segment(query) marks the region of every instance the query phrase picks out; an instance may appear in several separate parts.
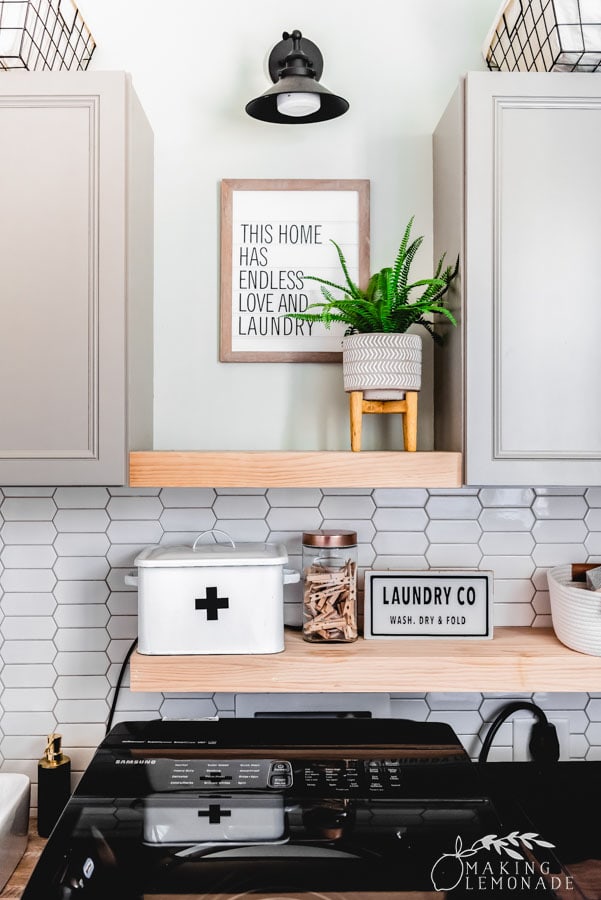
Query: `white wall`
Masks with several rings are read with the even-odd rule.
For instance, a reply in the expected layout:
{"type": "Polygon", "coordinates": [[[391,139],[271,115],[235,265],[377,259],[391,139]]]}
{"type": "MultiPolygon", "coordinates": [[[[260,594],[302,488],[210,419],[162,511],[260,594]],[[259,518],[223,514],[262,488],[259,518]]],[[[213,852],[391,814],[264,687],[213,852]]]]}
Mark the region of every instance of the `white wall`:
{"type": "MultiPolygon", "coordinates": [[[[218,362],[219,266],[219,183],[222,178],[363,178],[371,179],[372,270],[390,263],[409,215],[416,215],[414,233],[427,236],[416,264],[416,275],[430,275],[432,244],[431,134],[462,72],[485,67],[479,50],[498,7],[498,0],[308,0],[283,4],[275,0],[231,0],[215,4],[202,0],[80,0],[79,5],[98,45],[90,68],[128,70],[154,129],[156,142],[155,447],[163,449],[348,449],[347,403],[339,364],[228,364],[218,362]],[[258,122],[245,115],[244,104],[270,86],[264,69],[265,57],[284,31],[297,27],[319,46],[325,57],[323,84],[349,99],[351,110],[339,120],[304,126],[284,126],[258,122]]],[[[370,417],[364,447],[399,447],[400,436],[383,417],[370,417]]],[[[431,381],[428,377],[421,398],[420,448],[431,447],[431,381]]],[[[432,365],[427,351],[426,370],[432,365]]]]}

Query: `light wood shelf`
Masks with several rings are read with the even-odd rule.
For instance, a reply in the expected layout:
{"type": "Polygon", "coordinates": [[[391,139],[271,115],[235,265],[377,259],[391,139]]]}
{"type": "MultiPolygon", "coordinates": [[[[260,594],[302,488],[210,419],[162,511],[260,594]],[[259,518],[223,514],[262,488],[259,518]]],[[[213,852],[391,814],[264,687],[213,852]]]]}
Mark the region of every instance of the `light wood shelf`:
{"type": "Polygon", "coordinates": [[[333,451],[274,452],[252,451],[135,451],[130,454],[129,483],[131,487],[346,487],[410,487],[453,488],[462,486],[462,454],[453,452],[333,451]]]}
{"type": "Polygon", "coordinates": [[[131,688],[135,691],[204,692],[367,692],[496,691],[511,692],[564,691],[601,692],[601,658],[575,652],[560,643],[551,629],[520,627],[498,627],[492,640],[412,639],[382,640],[360,640],[351,644],[318,645],[305,642],[299,632],[287,631],[285,652],[279,654],[222,656],[151,656],[134,653],[131,658],[131,688]]]}

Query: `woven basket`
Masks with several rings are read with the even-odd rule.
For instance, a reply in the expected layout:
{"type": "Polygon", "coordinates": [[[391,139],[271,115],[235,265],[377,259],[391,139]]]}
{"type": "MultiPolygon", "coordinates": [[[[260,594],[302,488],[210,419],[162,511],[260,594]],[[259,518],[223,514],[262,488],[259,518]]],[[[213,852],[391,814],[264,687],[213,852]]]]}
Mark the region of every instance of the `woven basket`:
{"type": "Polygon", "coordinates": [[[594,656],[601,656],[601,593],[589,590],[584,583],[571,581],[572,575],[572,566],[568,564],[550,569],[547,574],[549,588],[553,628],[559,640],[571,649],[594,656]]]}
{"type": "Polygon", "coordinates": [[[95,48],[95,42],[80,13],[74,0],[0,0],[0,70],[83,70],[87,68],[95,48]]]}
{"type": "Polygon", "coordinates": [[[596,0],[581,3],[574,0],[503,0],[495,22],[485,41],[483,53],[489,69],[505,71],[566,71],[601,72],[601,3],[596,0]]]}

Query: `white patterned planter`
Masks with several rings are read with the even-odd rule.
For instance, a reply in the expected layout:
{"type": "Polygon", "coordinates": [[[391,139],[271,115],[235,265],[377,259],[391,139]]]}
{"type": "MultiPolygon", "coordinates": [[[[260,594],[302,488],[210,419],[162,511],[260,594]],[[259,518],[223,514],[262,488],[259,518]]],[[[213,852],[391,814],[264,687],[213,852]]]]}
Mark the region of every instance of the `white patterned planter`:
{"type": "Polygon", "coordinates": [[[422,339],[420,335],[408,333],[369,333],[348,335],[343,340],[343,370],[344,388],[346,392],[363,391],[366,399],[397,399],[399,392],[420,390],[421,384],[421,371],[422,339]]]}

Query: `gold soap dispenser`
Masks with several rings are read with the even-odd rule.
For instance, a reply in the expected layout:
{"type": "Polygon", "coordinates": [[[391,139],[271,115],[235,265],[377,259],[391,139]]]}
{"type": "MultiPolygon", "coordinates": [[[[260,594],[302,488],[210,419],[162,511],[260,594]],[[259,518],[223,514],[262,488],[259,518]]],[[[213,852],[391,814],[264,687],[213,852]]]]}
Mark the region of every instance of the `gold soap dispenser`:
{"type": "Polygon", "coordinates": [[[38,834],[42,837],[48,837],[61,814],[71,794],[70,776],[71,772],[71,762],[69,757],[62,752],[62,735],[53,733],[48,736],[47,744],[43,755],[38,764],[38,834]]]}

